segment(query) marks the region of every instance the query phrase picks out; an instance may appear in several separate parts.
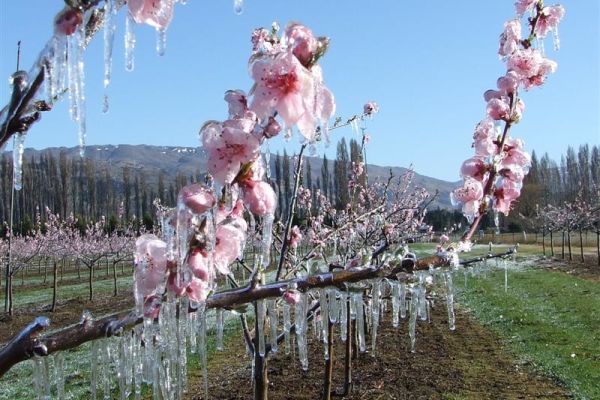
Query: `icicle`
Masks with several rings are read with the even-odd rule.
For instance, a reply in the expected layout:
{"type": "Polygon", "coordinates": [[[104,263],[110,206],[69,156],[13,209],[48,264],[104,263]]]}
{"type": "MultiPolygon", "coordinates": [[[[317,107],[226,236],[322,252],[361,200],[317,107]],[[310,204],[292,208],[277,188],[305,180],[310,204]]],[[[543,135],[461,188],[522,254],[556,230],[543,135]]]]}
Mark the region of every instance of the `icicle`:
{"type": "Polygon", "coordinates": [[[105,91],[103,98],[103,107],[102,109],[103,113],[107,113],[109,107],[108,98],[106,91],[109,85],[111,79],[113,46],[116,26],[115,22],[116,8],[113,0],[105,0],[104,35],[103,34],[104,44],[104,77],[103,84],[105,91]]]}
{"type": "Polygon", "coordinates": [[[455,330],[455,324],[454,301],[454,289],[452,277],[452,273],[448,271],[444,273],[446,284],[446,294],[448,317],[448,325],[450,330],[455,330]]]}
{"type": "Polygon", "coordinates": [[[268,315],[270,323],[270,337],[271,351],[275,354],[278,350],[278,345],[277,340],[278,334],[278,311],[276,303],[276,300],[272,299],[267,302],[268,311],[268,315]]]}
{"type": "Polygon", "coordinates": [[[111,351],[110,347],[109,339],[104,339],[100,341],[99,355],[100,353],[100,364],[102,367],[102,371],[100,377],[100,381],[103,391],[103,398],[107,400],[111,399],[111,376],[110,372],[111,360],[111,351]]]}
{"type": "Polygon", "coordinates": [[[98,375],[99,361],[99,356],[98,354],[100,341],[97,340],[92,342],[90,359],[91,363],[91,382],[90,386],[91,398],[92,400],[96,400],[97,396],[98,375]]]}
{"type": "Polygon", "coordinates": [[[216,337],[216,348],[218,351],[222,351],[223,349],[223,309],[217,309],[216,312],[216,328],[217,332],[216,337]]]}
{"type": "Polygon", "coordinates": [[[64,383],[65,385],[64,366],[64,357],[62,352],[57,352],[54,356],[54,382],[56,386],[56,393],[58,399],[65,399],[65,388],[64,383]]]}
{"type": "Polygon", "coordinates": [[[422,287],[418,289],[418,314],[419,318],[423,321],[427,320],[427,308],[426,289],[422,287]]]}
{"type": "Polygon", "coordinates": [[[307,294],[301,293],[299,302],[295,306],[295,312],[296,334],[300,362],[304,371],[308,370],[307,338],[307,294]]]}
{"type": "Polygon", "coordinates": [[[329,290],[323,288],[319,290],[319,294],[321,323],[321,335],[323,340],[324,346],[324,356],[327,361],[329,359],[328,342],[328,327],[330,316],[329,314],[330,310],[330,305],[332,298],[335,303],[335,293],[332,297],[332,290],[329,294],[329,298],[330,302],[328,302],[327,297],[327,291],[329,290]]]}
{"type": "Polygon", "coordinates": [[[272,234],[274,217],[272,214],[268,214],[263,217],[262,225],[263,223],[262,232],[262,240],[261,247],[263,268],[268,268],[270,261],[270,254],[272,241],[273,237],[272,234]]]}
{"type": "Polygon", "coordinates": [[[337,297],[338,292],[334,289],[330,289],[329,292],[329,299],[328,303],[329,311],[328,316],[329,314],[329,320],[333,323],[337,323],[340,311],[340,306],[339,301],[340,301],[337,297]]]}
{"type": "Polygon", "coordinates": [[[203,377],[204,397],[208,399],[208,386],[207,363],[207,348],[206,335],[207,325],[206,316],[205,303],[201,303],[198,308],[198,324],[199,328],[198,339],[198,350],[203,377]]]}
{"type": "Polygon", "coordinates": [[[259,354],[262,358],[266,354],[265,337],[264,327],[265,319],[265,307],[264,300],[258,300],[256,303],[256,311],[257,325],[258,329],[256,333],[258,339],[259,349],[258,347],[259,354]]]}
{"type": "Polygon", "coordinates": [[[128,359],[126,339],[123,335],[117,339],[118,343],[117,353],[114,358],[116,366],[117,378],[119,389],[120,399],[123,400],[127,399],[128,396],[126,384],[127,374],[127,363],[128,359]]]}
{"type": "Polygon", "coordinates": [[[126,16],[125,27],[125,34],[124,38],[125,46],[125,67],[126,71],[134,71],[134,51],[136,42],[135,33],[135,22],[129,12],[126,16]]]}
{"type": "Polygon", "coordinates": [[[366,352],[365,331],[365,325],[363,303],[363,293],[358,293],[354,295],[354,299],[356,314],[356,326],[358,337],[358,343],[360,352],[366,352]]]}
{"type": "Polygon", "coordinates": [[[242,14],[243,10],[243,0],[234,0],[233,6],[235,14],[238,15],[242,14]]]}
{"type": "Polygon", "coordinates": [[[83,58],[85,35],[85,28],[83,23],[74,34],[68,37],[67,42],[67,75],[70,105],[69,109],[71,118],[78,126],[78,131],[80,154],[83,158],[86,138],[85,92],[84,85],[84,62],[83,58]]]}
{"type": "Polygon", "coordinates": [[[401,284],[400,282],[399,293],[399,300],[400,314],[401,318],[406,318],[406,312],[407,308],[406,295],[407,291],[406,290],[406,283],[402,282],[401,284]]]}
{"type": "Polygon", "coordinates": [[[33,359],[33,371],[34,387],[36,388],[37,396],[38,400],[51,400],[51,386],[49,372],[48,362],[47,357],[41,357],[35,356],[33,359]]]}
{"type": "Polygon", "coordinates": [[[348,326],[347,325],[348,307],[347,294],[342,292],[341,298],[339,303],[340,307],[340,327],[341,339],[344,343],[347,339],[347,330],[348,326]]]}
{"type": "Polygon", "coordinates": [[[23,168],[23,164],[24,142],[26,135],[25,133],[18,133],[14,135],[13,144],[13,186],[15,190],[19,191],[22,187],[23,168]]]}
{"type": "Polygon", "coordinates": [[[188,322],[189,332],[190,340],[189,338],[190,346],[190,353],[195,354],[197,350],[197,342],[196,331],[195,327],[197,326],[197,315],[196,311],[191,313],[187,313],[189,319],[188,322]]]}
{"type": "Polygon", "coordinates": [[[270,164],[271,155],[269,146],[268,141],[266,141],[265,148],[265,154],[264,152],[265,161],[264,165],[265,171],[265,175],[268,182],[271,178],[271,162],[270,164]]]}
{"type": "Polygon", "coordinates": [[[372,326],[371,330],[372,348],[373,355],[375,355],[377,334],[379,322],[380,310],[380,299],[381,281],[375,281],[372,286],[372,311],[371,322],[372,326]]]}
{"type": "Polygon", "coordinates": [[[132,349],[133,369],[134,391],[136,400],[141,399],[141,390],[143,378],[143,365],[142,352],[140,332],[136,328],[132,341],[132,349]]]}
{"type": "Polygon", "coordinates": [[[395,328],[399,327],[399,322],[400,300],[400,286],[398,282],[390,282],[392,290],[392,324],[395,328]]]}
{"type": "Polygon", "coordinates": [[[419,289],[414,287],[411,291],[411,296],[410,307],[409,314],[410,312],[408,329],[409,331],[409,336],[411,344],[411,352],[415,353],[416,333],[416,324],[418,311],[419,295],[419,289]]]}
{"type": "Polygon", "coordinates": [[[554,29],[552,30],[553,44],[555,52],[560,50],[560,41],[558,29],[558,25],[554,27],[554,29]]]}
{"type": "Polygon", "coordinates": [[[159,56],[163,56],[165,54],[166,48],[166,29],[158,29],[156,30],[157,34],[156,51],[159,56]]]}
{"type": "Polygon", "coordinates": [[[283,322],[284,334],[285,350],[285,354],[289,354],[291,349],[290,332],[291,326],[290,309],[290,305],[286,302],[284,302],[283,309],[283,322]]]}
{"type": "MultiPolygon", "coordinates": [[[[175,314],[174,316],[177,322],[177,341],[178,349],[177,356],[178,354],[177,364],[174,364],[174,369],[177,373],[177,398],[179,399],[183,398],[183,394],[186,389],[187,385],[187,318],[177,318],[175,314]]],[[[185,297],[179,300],[179,314],[183,313],[188,314],[187,310],[189,309],[188,299],[185,297]]],[[[222,328],[221,330],[221,346],[222,344],[222,328]]]]}
{"type": "Polygon", "coordinates": [[[507,261],[505,260],[503,260],[504,278],[504,288],[506,294],[508,290],[508,268],[507,261]]]}

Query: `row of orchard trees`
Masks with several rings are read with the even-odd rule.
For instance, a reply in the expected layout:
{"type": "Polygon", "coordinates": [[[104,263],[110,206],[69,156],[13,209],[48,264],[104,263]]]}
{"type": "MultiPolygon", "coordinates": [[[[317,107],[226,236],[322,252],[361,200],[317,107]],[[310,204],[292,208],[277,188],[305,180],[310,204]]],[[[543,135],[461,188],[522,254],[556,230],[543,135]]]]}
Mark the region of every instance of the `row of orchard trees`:
{"type": "MultiPolygon", "coordinates": [[[[32,217],[40,209],[42,219],[47,218],[46,209],[64,215],[74,214],[83,228],[90,221],[95,221],[106,215],[110,225],[116,225],[115,211],[121,203],[123,210],[122,218],[128,221],[135,220],[149,231],[155,223],[152,201],[157,197],[164,205],[175,206],[178,191],[187,184],[202,181],[204,174],[198,169],[192,173],[178,170],[176,174],[163,170],[154,172],[128,165],[111,166],[110,161],[81,157],[65,150],[57,152],[50,149],[45,151],[24,153],[22,171],[23,188],[17,192],[12,190],[13,173],[12,158],[8,153],[0,154],[0,221],[9,221],[12,213],[14,234],[25,234],[34,228],[35,222],[32,217]]],[[[343,137],[337,144],[337,154],[335,160],[330,160],[324,155],[322,160],[314,160],[303,165],[302,182],[309,189],[319,189],[339,209],[347,203],[348,181],[347,177],[351,162],[357,162],[360,155],[358,142],[352,138],[348,144],[343,137]]],[[[289,155],[284,149],[283,156],[278,153],[269,158],[273,168],[272,184],[278,195],[277,216],[284,215],[287,211],[285,200],[290,198],[293,184],[291,177],[294,155],[289,155]]],[[[0,236],[7,235],[6,226],[1,226],[0,236]]]]}
{"type": "Polygon", "coordinates": [[[18,235],[0,240],[0,251],[4,258],[2,263],[5,268],[4,272],[5,312],[12,314],[14,306],[13,295],[13,278],[19,272],[31,266],[34,261],[52,266],[53,276],[53,289],[52,302],[50,307],[51,311],[55,310],[58,297],[58,273],[59,265],[63,265],[68,261],[74,262],[78,265],[84,265],[88,270],[89,300],[93,300],[94,293],[93,289],[94,270],[103,260],[112,266],[114,285],[114,294],[117,295],[117,264],[132,259],[132,253],[134,248],[136,232],[131,225],[123,226],[115,230],[110,230],[104,217],[97,222],[88,224],[84,227],[79,226],[77,219],[72,216],[66,219],[61,219],[59,215],[46,210],[47,220],[43,223],[38,216],[34,229],[26,235],[18,235]]]}
{"type": "MultiPolygon", "coordinates": [[[[596,188],[595,196],[591,196],[591,201],[586,200],[583,190],[580,190],[576,198],[572,201],[565,202],[559,205],[549,205],[538,210],[538,215],[534,222],[543,229],[544,236],[548,235],[550,239],[550,252],[553,257],[555,255],[554,244],[554,238],[557,233],[561,235],[561,257],[565,259],[565,248],[568,248],[568,256],[569,260],[573,260],[572,241],[573,232],[577,234],[579,239],[580,255],[581,262],[585,262],[583,239],[584,232],[591,231],[596,234],[598,265],[600,265],[600,203],[598,200],[600,197],[600,189],[596,188]]],[[[544,239],[544,253],[546,252],[544,239]]]]}

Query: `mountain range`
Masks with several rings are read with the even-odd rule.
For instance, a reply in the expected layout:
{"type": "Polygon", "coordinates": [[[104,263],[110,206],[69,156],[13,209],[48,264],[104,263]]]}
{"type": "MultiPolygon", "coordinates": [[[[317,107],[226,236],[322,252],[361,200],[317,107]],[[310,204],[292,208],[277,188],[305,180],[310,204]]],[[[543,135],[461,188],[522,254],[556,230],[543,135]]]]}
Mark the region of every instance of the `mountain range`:
{"type": "MultiPolygon", "coordinates": [[[[169,178],[174,178],[178,174],[199,176],[201,172],[206,170],[206,156],[201,147],[188,147],[137,145],[94,145],[85,147],[85,157],[92,159],[103,169],[108,169],[109,173],[117,180],[122,176],[122,168],[126,166],[135,170],[143,170],[148,179],[149,183],[156,179],[161,171],[169,178]]],[[[450,182],[422,175],[415,171],[413,182],[415,186],[424,188],[431,194],[438,193],[436,198],[429,207],[434,209],[437,207],[449,209],[453,208],[449,199],[449,192],[459,186],[460,182],[450,182]]],[[[367,168],[370,182],[379,179],[387,179],[391,171],[394,176],[399,176],[407,171],[407,167],[397,166],[382,166],[368,163],[367,168]]],[[[50,153],[57,158],[62,151],[69,158],[79,157],[79,147],[52,147],[41,150],[37,150],[29,148],[24,151],[24,158],[29,159],[33,156],[37,159],[41,153],[50,153]]],[[[306,162],[311,166],[313,179],[321,176],[322,158],[318,157],[306,157],[306,162]]],[[[277,155],[271,153],[270,160],[272,169],[277,155]]],[[[329,160],[329,170],[333,171],[333,160],[329,160]]]]}

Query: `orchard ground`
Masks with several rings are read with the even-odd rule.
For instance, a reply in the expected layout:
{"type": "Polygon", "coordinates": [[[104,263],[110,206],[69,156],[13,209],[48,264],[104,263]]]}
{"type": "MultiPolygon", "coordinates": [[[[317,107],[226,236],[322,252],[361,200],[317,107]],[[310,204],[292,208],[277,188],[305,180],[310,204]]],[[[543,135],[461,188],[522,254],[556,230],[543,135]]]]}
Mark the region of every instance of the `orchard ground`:
{"type": "MultiPolygon", "coordinates": [[[[521,245],[518,266],[508,269],[508,287],[505,293],[503,269],[491,270],[475,277],[467,276],[465,289],[464,275],[460,271],[455,274],[457,330],[448,331],[445,301],[441,296],[433,308],[431,322],[418,321],[416,353],[410,353],[406,320],[402,320],[398,329],[392,327],[387,313],[381,324],[376,352],[361,353],[353,363],[354,390],[349,399],[374,399],[435,398],[443,399],[538,398],[600,398],[600,390],[596,384],[600,378],[600,314],[596,310],[600,309],[600,269],[591,255],[593,248],[586,252],[587,264],[541,258],[541,247],[521,245]]],[[[15,316],[4,316],[0,323],[0,342],[4,342],[38,315],[47,315],[55,328],[78,322],[84,309],[97,316],[133,306],[130,269],[125,269],[118,279],[119,295],[112,297],[112,277],[99,268],[98,279],[94,281],[96,298],[91,304],[87,299],[87,270],[83,268],[80,280],[74,271],[66,270],[61,285],[58,310],[53,314],[46,310],[51,298],[51,278],[44,284],[41,276],[32,270],[20,286],[20,275],[15,278],[15,316]]],[[[227,339],[224,352],[211,351],[209,361],[209,395],[215,399],[243,399],[252,397],[250,360],[246,354],[237,319],[231,318],[226,328],[227,339]]],[[[323,347],[312,338],[310,345],[310,370],[304,373],[293,353],[287,356],[283,350],[269,361],[270,397],[274,399],[318,399],[323,377],[323,347]]],[[[89,398],[89,343],[80,348],[65,352],[67,389],[77,398],[89,398]]],[[[33,398],[30,362],[15,366],[2,380],[0,399],[33,398]]],[[[191,356],[189,399],[202,399],[202,380],[196,356],[191,356]]],[[[342,387],[343,348],[336,330],[334,387],[342,387]]],[[[434,244],[416,244],[410,247],[422,255],[432,250],[434,244]]],[[[469,257],[487,252],[488,246],[477,246],[469,257]]],[[[493,252],[501,252],[506,246],[495,246],[493,252]]]]}

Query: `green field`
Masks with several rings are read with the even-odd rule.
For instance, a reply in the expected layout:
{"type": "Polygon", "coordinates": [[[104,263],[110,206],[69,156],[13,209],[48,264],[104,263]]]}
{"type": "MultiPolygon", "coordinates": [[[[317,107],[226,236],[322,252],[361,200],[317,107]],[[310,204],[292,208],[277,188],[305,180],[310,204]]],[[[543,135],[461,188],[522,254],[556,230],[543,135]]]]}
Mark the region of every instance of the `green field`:
{"type": "Polygon", "coordinates": [[[460,279],[456,279],[459,294],[457,300],[469,309],[480,322],[497,333],[503,338],[508,348],[524,363],[543,373],[556,379],[568,388],[579,399],[600,399],[600,283],[563,273],[531,268],[508,270],[508,289],[505,293],[503,270],[497,270],[487,274],[486,278],[468,279],[468,287],[465,291],[460,279]]]}

